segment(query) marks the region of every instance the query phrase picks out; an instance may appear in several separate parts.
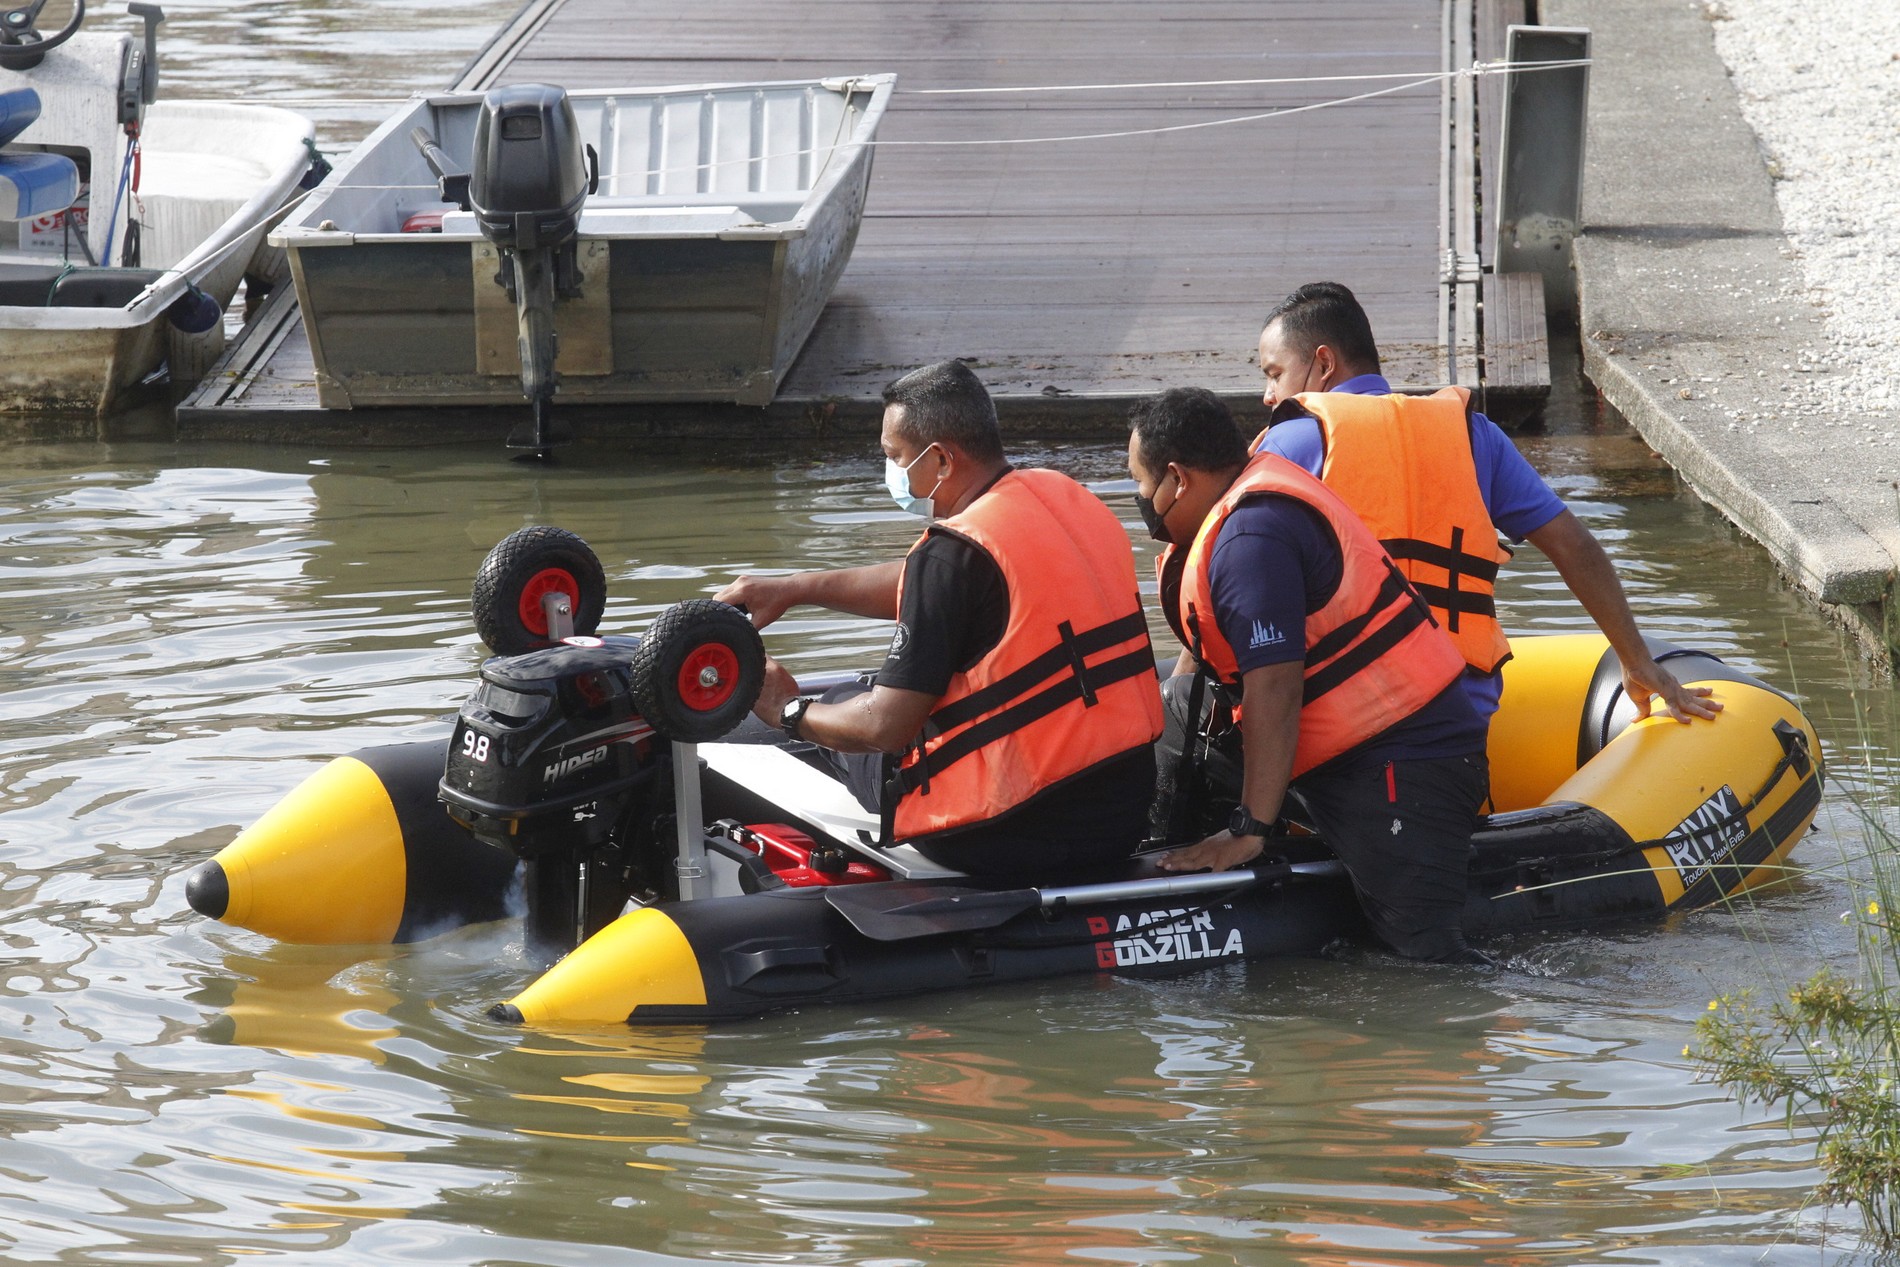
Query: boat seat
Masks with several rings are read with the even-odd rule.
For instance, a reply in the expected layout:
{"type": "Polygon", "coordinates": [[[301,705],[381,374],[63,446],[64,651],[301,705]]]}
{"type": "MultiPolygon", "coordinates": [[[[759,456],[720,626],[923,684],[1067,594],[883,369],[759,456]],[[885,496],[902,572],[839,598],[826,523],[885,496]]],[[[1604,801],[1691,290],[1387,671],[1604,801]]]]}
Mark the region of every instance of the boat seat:
{"type": "Polygon", "coordinates": [[[702,193],[620,194],[597,194],[587,198],[586,209],[604,211],[625,210],[739,208],[763,222],[792,219],[804,203],[805,191],[798,191],[794,197],[775,191],[763,193],[737,190],[702,193]]]}
{"type": "MultiPolygon", "coordinates": [[[[73,160],[62,155],[32,151],[0,152],[0,220],[23,221],[65,210],[79,198],[80,184],[78,167],[73,160]]],[[[0,146],[12,142],[39,119],[41,106],[38,92],[30,87],[18,87],[0,91],[0,146]]]]}
{"type": "Polygon", "coordinates": [[[0,145],[10,144],[29,126],[39,118],[41,111],[41,100],[36,89],[29,86],[17,86],[0,90],[0,145]]]}
{"type": "Polygon", "coordinates": [[[161,270],[150,269],[98,268],[81,268],[70,271],[57,281],[47,302],[49,306],[66,308],[79,307],[118,308],[125,306],[165,275],[161,270]]]}
{"type": "MultiPolygon", "coordinates": [[[[582,209],[577,232],[588,237],[644,236],[676,236],[694,233],[715,234],[724,230],[756,223],[755,218],[731,204],[684,207],[657,205],[640,208],[619,207],[600,210],[590,200],[582,209]]],[[[479,221],[473,212],[450,211],[441,214],[440,231],[446,234],[465,235],[480,233],[479,221]]]]}
{"type": "Polygon", "coordinates": [[[79,170],[72,159],[52,153],[23,152],[19,153],[0,153],[0,220],[27,220],[62,211],[72,206],[80,194],[79,170]]]}

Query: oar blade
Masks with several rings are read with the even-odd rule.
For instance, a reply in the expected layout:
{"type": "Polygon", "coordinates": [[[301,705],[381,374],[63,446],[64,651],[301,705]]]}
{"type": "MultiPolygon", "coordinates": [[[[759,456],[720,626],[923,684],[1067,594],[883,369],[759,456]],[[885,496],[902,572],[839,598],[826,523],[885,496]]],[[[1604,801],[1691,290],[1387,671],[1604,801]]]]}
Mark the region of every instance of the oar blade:
{"type": "Polygon", "coordinates": [[[1040,892],[1033,888],[997,891],[954,885],[898,881],[889,883],[832,886],[826,890],[826,901],[861,934],[873,940],[889,942],[945,934],[969,932],[996,927],[1040,905],[1040,892]]]}

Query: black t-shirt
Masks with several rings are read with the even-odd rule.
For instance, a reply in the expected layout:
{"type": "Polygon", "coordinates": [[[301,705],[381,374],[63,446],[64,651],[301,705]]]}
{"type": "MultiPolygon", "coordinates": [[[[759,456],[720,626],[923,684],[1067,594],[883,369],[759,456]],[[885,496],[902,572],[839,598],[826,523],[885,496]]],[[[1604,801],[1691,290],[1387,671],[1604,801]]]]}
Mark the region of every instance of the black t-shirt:
{"type": "Polygon", "coordinates": [[[1000,643],[1009,621],[1009,598],[1002,571],[989,554],[966,539],[946,531],[932,531],[906,558],[901,606],[888,657],[876,677],[877,684],[941,697],[954,675],[971,667],[1000,643]]]}

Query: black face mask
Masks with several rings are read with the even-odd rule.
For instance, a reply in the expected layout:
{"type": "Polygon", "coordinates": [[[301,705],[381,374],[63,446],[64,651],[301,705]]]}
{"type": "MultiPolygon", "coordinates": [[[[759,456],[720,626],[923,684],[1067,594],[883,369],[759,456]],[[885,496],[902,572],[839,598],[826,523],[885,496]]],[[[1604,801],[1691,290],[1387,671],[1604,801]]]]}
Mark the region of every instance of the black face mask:
{"type": "Polygon", "coordinates": [[[1135,492],[1134,499],[1137,509],[1144,524],[1152,539],[1163,544],[1173,544],[1173,538],[1161,512],[1157,510],[1152,499],[1135,492]]]}

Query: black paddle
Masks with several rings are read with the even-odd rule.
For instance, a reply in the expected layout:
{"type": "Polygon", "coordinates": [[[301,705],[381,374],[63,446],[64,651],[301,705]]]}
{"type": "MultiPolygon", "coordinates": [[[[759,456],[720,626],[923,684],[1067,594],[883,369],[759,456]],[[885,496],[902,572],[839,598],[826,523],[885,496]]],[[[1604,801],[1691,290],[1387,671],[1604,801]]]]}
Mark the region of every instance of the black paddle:
{"type": "Polygon", "coordinates": [[[1243,888],[1296,875],[1330,877],[1344,874],[1343,866],[1335,861],[1275,863],[1227,871],[1158,876],[1126,881],[1064,887],[991,890],[946,883],[900,881],[867,885],[839,885],[826,889],[827,902],[862,935],[878,941],[894,941],[995,928],[1030,910],[1118,901],[1212,893],[1243,888]]]}

